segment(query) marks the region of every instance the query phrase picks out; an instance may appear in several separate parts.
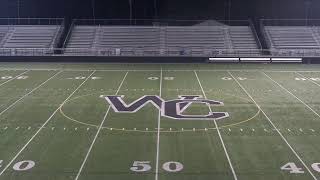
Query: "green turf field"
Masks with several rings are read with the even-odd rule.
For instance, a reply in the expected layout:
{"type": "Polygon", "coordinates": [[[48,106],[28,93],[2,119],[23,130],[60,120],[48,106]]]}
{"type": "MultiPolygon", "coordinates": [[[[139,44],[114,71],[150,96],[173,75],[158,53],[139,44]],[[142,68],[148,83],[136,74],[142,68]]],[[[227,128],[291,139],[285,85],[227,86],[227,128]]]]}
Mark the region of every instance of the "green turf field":
{"type": "Polygon", "coordinates": [[[320,65],[230,64],[79,64],[37,63],[0,63],[0,180],[224,180],[313,180],[320,179],[320,65]],[[147,101],[134,109],[135,102],[139,102],[145,97],[157,99],[161,104],[157,104],[155,100],[147,101]],[[227,116],[220,118],[205,116],[222,113],[227,116]],[[209,106],[208,103],[213,101],[221,103],[209,106]],[[189,101],[178,96],[189,97],[189,101]],[[170,108],[173,102],[174,108],[170,108]]]}

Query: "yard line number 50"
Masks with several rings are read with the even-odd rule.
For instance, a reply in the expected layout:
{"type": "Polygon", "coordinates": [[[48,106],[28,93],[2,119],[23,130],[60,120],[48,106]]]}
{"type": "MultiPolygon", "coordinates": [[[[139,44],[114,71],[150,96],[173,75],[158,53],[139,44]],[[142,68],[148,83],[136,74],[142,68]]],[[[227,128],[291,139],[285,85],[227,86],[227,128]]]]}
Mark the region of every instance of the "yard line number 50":
{"type": "MultiPolygon", "coordinates": [[[[152,168],[150,164],[150,161],[134,161],[132,167],[130,169],[131,171],[138,172],[146,172],[151,170],[152,168]]],[[[171,162],[165,162],[162,166],[163,170],[167,171],[168,172],[178,172],[182,170],[183,169],[183,165],[179,162],[169,161],[171,162]]]]}

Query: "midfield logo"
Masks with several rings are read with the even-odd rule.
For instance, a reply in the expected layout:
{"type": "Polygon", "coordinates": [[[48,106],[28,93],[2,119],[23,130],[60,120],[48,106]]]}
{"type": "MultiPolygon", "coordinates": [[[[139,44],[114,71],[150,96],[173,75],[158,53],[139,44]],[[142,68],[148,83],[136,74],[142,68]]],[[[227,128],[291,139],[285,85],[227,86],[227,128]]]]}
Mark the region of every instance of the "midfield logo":
{"type": "Polygon", "coordinates": [[[161,116],[166,117],[173,119],[186,120],[216,120],[225,118],[230,116],[227,112],[213,112],[209,111],[209,108],[211,111],[211,106],[224,106],[223,102],[211,100],[204,99],[200,96],[186,96],[188,95],[179,96],[179,99],[177,99],[166,101],[161,98],[162,97],[157,96],[153,96],[147,95],[140,98],[129,104],[127,104],[123,101],[124,95],[120,96],[103,96],[111,106],[114,111],[120,113],[134,113],[138,111],[147,104],[151,103],[154,106],[161,111],[161,116]],[[208,107],[208,115],[186,115],[182,113],[193,103],[203,104],[208,107]]]}

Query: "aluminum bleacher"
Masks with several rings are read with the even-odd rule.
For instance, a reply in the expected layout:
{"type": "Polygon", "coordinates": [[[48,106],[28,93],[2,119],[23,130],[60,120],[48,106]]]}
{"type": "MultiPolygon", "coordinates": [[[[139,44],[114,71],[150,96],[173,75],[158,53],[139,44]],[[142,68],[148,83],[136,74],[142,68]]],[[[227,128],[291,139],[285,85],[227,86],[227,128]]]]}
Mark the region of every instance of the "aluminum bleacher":
{"type": "Polygon", "coordinates": [[[271,48],[280,49],[316,49],[320,48],[319,43],[315,37],[312,27],[304,26],[266,26],[265,29],[268,37],[270,41],[271,48]]]}
{"type": "Polygon", "coordinates": [[[100,53],[100,54],[107,51],[116,54],[116,51],[120,51],[123,56],[123,53],[127,53],[127,55],[133,55],[140,49],[150,49],[154,50],[159,48],[160,39],[159,35],[159,28],[151,26],[82,26],[74,26],[73,30],[67,43],[65,52],[66,54],[71,53],[80,52],[76,49],[83,49],[84,53],[100,53]],[[87,51],[84,49],[90,49],[87,51]],[[91,51],[96,50],[98,51],[91,51]]]}
{"type": "Polygon", "coordinates": [[[60,25],[0,25],[0,55],[9,56],[22,55],[26,55],[31,56],[49,54],[53,54],[56,47],[62,31],[63,27],[60,25]]]}
{"type": "Polygon", "coordinates": [[[172,26],[166,28],[166,47],[170,52],[183,53],[184,50],[186,54],[190,51],[198,53],[202,53],[205,50],[227,49],[228,43],[224,35],[223,29],[219,26],[191,26],[187,27],[183,26],[172,26]]]}
{"type": "Polygon", "coordinates": [[[60,26],[52,25],[17,25],[13,26],[2,26],[2,28],[8,29],[8,35],[6,36],[2,45],[3,48],[49,48],[54,46],[54,41],[59,31],[60,26]]]}
{"type": "Polygon", "coordinates": [[[259,47],[249,26],[99,26],[75,25],[71,31],[69,40],[66,44],[65,54],[76,53],[81,52],[81,54],[100,55],[108,54],[109,55],[135,55],[146,54],[146,52],[153,52],[153,55],[167,55],[171,56],[178,55],[197,55],[202,56],[206,54],[218,54],[222,55],[225,52],[237,51],[246,53],[246,49],[254,49],[258,55],[259,53],[259,47]]]}

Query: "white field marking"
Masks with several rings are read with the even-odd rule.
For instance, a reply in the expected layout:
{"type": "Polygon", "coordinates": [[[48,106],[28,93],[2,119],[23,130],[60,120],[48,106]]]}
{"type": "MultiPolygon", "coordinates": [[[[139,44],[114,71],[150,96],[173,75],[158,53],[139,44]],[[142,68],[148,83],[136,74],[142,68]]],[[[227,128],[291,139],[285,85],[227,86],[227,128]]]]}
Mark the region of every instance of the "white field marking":
{"type": "MultiPolygon", "coordinates": [[[[83,161],[78,172],[76,178],[75,176],[75,180],[77,180],[80,176],[83,169],[89,156],[94,145],[100,132],[105,121],[110,110],[111,106],[108,106],[108,108],[102,120],[95,136],[91,144],[83,161]]],[[[116,95],[118,94],[128,74],[128,73],[127,71],[123,78],[115,94],[116,95]]],[[[112,130],[111,128],[110,130],[112,130]]]]}
{"type": "MultiPolygon", "coordinates": [[[[94,71],[75,89],[61,104],[51,115],[45,122],[29,140],[20,150],[0,173],[0,176],[7,170],[16,159],[26,148],[40,132],[50,121],[59,110],[73,95],[77,90],[81,88],[84,83],[96,72],[94,71]]],[[[57,75],[58,73],[57,74],[53,76],[53,77],[57,75]]],[[[61,70],[59,73],[62,72],[61,70]]],[[[64,129],[65,131],[65,128],[64,129]]]]}
{"type": "Polygon", "coordinates": [[[25,74],[26,73],[30,71],[31,70],[28,70],[24,72],[6,81],[0,84],[0,86],[1,86],[13,80],[14,80],[20,76],[25,74]]]}
{"type": "Polygon", "coordinates": [[[233,78],[241,88],[254,103],[257,107],[264,115],[272,126],[277,132],[283,140],[291,150],[294,154],[299,160],[307,170],[311,176],[312,176],[314,180],[318,180],[317,179],[316,177],[309,168],[297,153],[289,143],[287,140],[277,128],[266,113],[263,111],[259,104],[257,104],[257,103],[249,93],[241,84],[230,72],[229,70],[228,72],[233,78]]]}
{"type": "Polygon", "coordinates": [[[320,84],[315,81],[312,80],[297,72],[294,72],[297,74],[311,82],[316,85],[320,87],[320,84]]]}
{"type": "MultiPolygon", "coordinates": [[[[161,119],[161,109],[159,109],[158,117],[158,121],[157,128],[158,128],[157,133],[157,141],[156,150],[157,148],[156,155],[156,165],[155,176],[155,180],[158,180],[159,168],[159,157],[160,141],[160,135],[161,121],[160,123],[161,119]]],[[[163,96],[162,95],[162,82],[163,76],[162,78],[163,74],[162,67],[161,68],[160,74],[160,78],[159,82],[160,80],[159,91],[159,97],[163,96]]]]}
{"type": "Polygon", "coordinates": [[[292,93],[287,89],[276,81],[266,74],[267,73],[262,72],[263,74],[276,84],[288,93],[294,97],[303,104],[316,115],[320,118],[320,115],[308,105],[303,101],[292,93]]]}
{"type": "Polygon", "coordinates": [[[315,132],[315,130],[313,129],[309,129],[313,132],[315,132]]]}
{"type": "MultiPolygon", "coordinates": [[[[153,72],[160,71],[162,70],[156,69],[148,69],[144,70],[132,69],[86,69],[79,69],[61,68],[57,68],[53,69],[45,68],[34,69],[30,68],[31,69],[25,68],[10,68],[2,69],[0,68],[1,71],[15,71],[19,70],[24,71],[28,70],[31,71],[58,71],[62,70],[64,71],[83,72],[93,71],[118,72],[153,72]]],[[[258,72],[262,71],[267,72],[285,72],[283,73],[290,72],[320,72],[320,71],[316,70],[297,70],[299,69],[293,70],[286,70],[276,69],[272,70],[260,69],[167,69],[162,71],[170,72],[189,72],[193,71],[214,72],[223,72],[227,71],[236,72],[242,72],[240,71],[247,72],[258,72]]]]}
{"type": "Polygon", "coordinates": [[[63,71],[59,71],[59,72],[55,74],[45,81],[38,86],[33,89],[29,92],[14,102],[1,112],[0,111],[0,116],[8,110],[19,102],[26,97],[32,93],[36,90],[38,89],[46,83],[55,77],[63,71]]]}
{"type": "MultiPolygon", "coordinates": [[[[230,169],[233,175],[234,179],[235,180],[237,180],[238,179],[233,166],[230,158],[226,147],[223,140],[222,135],[221,135],[219,127],[215,119],[214,121],[215,127],[219,136],[221,143],[225,153],[227,159],[230,167],[230,169]]],[[[204,98],[207,99],[207,97],[203,88],[200,80],[196,71],[194,71],[194,73],[201,89],[202,93],[204,98]]],[[[212,111],[211,106],[209,106],[209,109],[211,113],[212,111]]]]}

